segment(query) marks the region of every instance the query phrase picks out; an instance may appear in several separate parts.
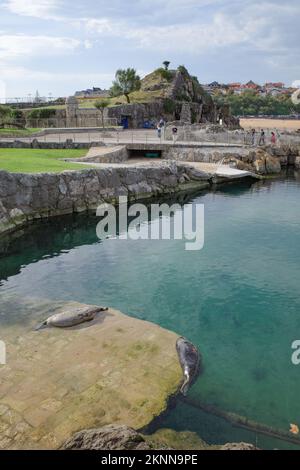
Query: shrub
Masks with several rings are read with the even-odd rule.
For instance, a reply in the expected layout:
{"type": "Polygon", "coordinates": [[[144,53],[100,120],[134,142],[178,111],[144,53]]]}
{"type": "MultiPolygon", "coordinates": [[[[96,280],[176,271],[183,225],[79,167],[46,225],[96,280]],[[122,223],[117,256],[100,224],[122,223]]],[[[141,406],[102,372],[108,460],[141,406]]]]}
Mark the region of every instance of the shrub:
{"type": "Polygon", "coordinates": [[[29,111],[28,118],[31,119],[48,119],[55,116],[56,112],[56,110],[54,109],[46,108],[43,108],[39,109],[35,109],[30,112],[29,111]]]}
{"type": "Polygon", "coordinates": [[[168,98],[164,100],[163,109],[164,107],[164,112],[168,114],[173,114],[175,112],[176,108],[176,104],[172,99],[168,98]]]}
{"type": "Polygon", "coordinates": [[[189,73],[185,66],[184,65],[180,65],[177,70],[183,75],[186,77],[189,77],[189,73]]]}
{"type": "Polygon", "coordinates": [[[163,68],[158,68],[156,71],[161,77],[169,82],[172,81],[173,77],[173,73],[170,71],[163,68]]]}

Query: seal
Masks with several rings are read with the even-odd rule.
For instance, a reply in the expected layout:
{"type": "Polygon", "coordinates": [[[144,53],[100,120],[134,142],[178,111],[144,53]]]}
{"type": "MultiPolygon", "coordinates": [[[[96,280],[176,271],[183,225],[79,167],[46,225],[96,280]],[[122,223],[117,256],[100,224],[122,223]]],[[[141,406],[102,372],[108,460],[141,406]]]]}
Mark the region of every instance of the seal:
{"type": "Polygon", "coordinates": [[[89,306],[82,308],[77,308],[59,313],[55,314],[51,316],[35,328],[36,331],[48,327],[66,328],[78,325],[87,322],[94,320],[97,314],[103,311],[107,311],[109,309],[106,307],[96,307],[89,306]]]}
{"type": "Polygon", "coordinates": [[[176,347],[181,367],[182,367],[184,379],[180,391],[185,397],[189,389],[196,379],[199,373],[200,369],[201,356],[197,348],[190,342],[184,337],[179,337],[176,343],[176,347]]]}

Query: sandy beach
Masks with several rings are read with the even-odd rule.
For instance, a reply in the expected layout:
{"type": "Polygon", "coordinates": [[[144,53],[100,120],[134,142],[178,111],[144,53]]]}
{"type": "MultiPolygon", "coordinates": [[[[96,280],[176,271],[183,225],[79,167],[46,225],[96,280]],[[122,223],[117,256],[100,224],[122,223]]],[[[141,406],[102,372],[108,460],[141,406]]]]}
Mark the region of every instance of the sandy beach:
{"type": "Polygon", "coordinates": [[[243,118],[240,120],[241,126],[245,129],[253,128],[258,129],[262,128],[267,129],[296,130],[300,129],[300,120],[291,120],[277,119],[255,118],[243,118]]]}

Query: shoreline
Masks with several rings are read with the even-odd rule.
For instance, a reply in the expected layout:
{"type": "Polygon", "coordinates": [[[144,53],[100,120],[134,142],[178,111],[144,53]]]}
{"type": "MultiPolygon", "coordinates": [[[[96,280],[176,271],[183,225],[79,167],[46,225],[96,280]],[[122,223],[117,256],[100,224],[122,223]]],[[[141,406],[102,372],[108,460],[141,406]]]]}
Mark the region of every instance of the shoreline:
{"type": "Polygon", "coordinates": [[[35,220],[86,212],[97,209],[100,204],[109,203],[116,205],[120,196],[127,196],[129,202],[144,200],[181,193],[185,193],[210,189],[213,185],[242,181],[238,178],[220,177],[200,170],[188,162],[161,161],[159,165],[125,166],[98,168],[78,171],[67,171],[60,173],[43,173],[33,174],[0,172],[0,236],[11,233],[25,227],[35,220]]]}

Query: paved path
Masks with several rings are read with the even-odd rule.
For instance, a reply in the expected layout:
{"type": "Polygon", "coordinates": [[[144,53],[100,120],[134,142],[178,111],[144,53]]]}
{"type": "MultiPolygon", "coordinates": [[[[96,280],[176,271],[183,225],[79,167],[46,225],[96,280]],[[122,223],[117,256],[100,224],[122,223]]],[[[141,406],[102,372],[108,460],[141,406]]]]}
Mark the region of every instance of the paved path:
{"type": "MultiPolygon", "coordinates": [[[[82,132],[49,134],[47,135],[35,137],[34,136],[21,138],[17,137],[13,138],[0,138],[0,141],[12,142],[16,140],[27,142],[31,142],[35,138],[41,142],[64,142],[68,139],[72,139],[74,142],[81,143],[103,142],[107,144],[161,144],[170,146],[174,145],[172,141],[160,139],[157,136],[156,131],[150,130],[147,131],[143,130],[125,131],[127,130],[119,132],[115,131],[99,132],[82,132]]],[[[177,141],[176,145],[194,146],[199,147],[205,146],[214,147],[236,147],[240,148],[245,145],[239,143],[217,142],[207,140],[202,142],[196,141],[177,141]]]]}

